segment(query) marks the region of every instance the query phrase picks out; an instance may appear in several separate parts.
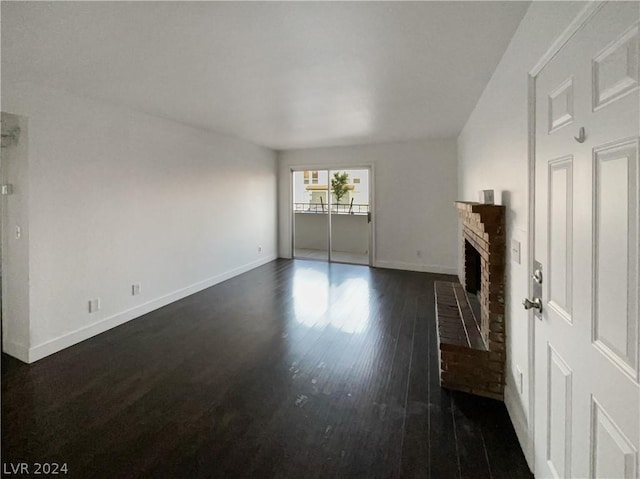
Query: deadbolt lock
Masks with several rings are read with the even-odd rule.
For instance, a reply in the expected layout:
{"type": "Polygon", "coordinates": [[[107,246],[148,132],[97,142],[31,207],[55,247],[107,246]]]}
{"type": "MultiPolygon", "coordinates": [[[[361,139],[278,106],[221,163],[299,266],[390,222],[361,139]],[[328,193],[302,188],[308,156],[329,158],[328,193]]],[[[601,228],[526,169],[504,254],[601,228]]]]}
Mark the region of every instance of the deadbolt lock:
{"type": "Polygon", "coordinates": [[[542,272],[540,269],[536,269],[533,274],[532,277],[533,280],[538,284],[542,284],[543,278],[542,272]]]}

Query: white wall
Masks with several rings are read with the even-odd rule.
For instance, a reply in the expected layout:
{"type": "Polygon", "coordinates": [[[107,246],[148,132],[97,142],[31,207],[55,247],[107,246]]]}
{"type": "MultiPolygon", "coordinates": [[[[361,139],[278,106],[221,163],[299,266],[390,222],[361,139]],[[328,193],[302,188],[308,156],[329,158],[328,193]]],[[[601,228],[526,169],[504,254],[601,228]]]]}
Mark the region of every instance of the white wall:
{"type": "Polygon", "coordinates": [[[197,129],[111,105],[28,84],[2,85],[3,110],[28,117],[29,204],[30,334],[28,360],[34,360],[267,261],[276,257],[277,191],[275,152],[237,139],[197,129]],[[89,314],[88,299],[101,298],[102,310],[89,314]],[[142,294],[131,296],[131,284],[141,282],[142,294]]]}
{"type": "Polygon", "coordinates": [[[328,214],[295,213],[295,244],[297,249],[307,249],[328,251],[328,214]]]}
{"type": "Polygon", "coordinates": [[[367,215],[358,215],[340,214],[331,216],[332,251],[358,254],[368,254],[369,250],[369,227],[367,215]]]}
{"type": "Polygon", "coordinates": [[[372,206],[374,218],[374,244],[375,266],[410,270],[455,273],[458,247],[456,240],[457,213],[453,205],[457,195],[456,178],[456,140],[418,140],[384,144],[282,151],[278,154],[279,176],[279,252],[281,257],[291,258],[291,169],[304,167],[315,168],[343,168],[373,165],[374,202],[372,206]]]}
{"type": "MultiPolygon", "coordinates": [[[[359,254],[369,254],[369,227],[367,215],[332,214],[331,219],[332,251],[359,254]]],[[[328,226],[327,219],[329,214],[303,213],[295,213],[295,249],[304,249],[327,250],[328,246],[328,226]]]]}
{"type": "MultiPolygon", "coordinates": [[[[529,405],[529,381],[528,360],[529,324],[521,303],[528,290],[527,264],[528,212],[528,73],[573,19],[584,4],[580,2],[533,2],[458,139],[458,195],[461,199],[477,201],[477,192],[482,189],[495,189],[497,203],[507,206],[507,246],[514,239],[521,243],[521,264],[516,264],[510,253],[507,268],[507,387],[505,400],[530,466],[532,457],[528,423],[529,405]],[[523,392],[519,393],[516,367],[523,371],[523,392]]],[[[462,271],[461,258],[458,271],[462,271]]]]}

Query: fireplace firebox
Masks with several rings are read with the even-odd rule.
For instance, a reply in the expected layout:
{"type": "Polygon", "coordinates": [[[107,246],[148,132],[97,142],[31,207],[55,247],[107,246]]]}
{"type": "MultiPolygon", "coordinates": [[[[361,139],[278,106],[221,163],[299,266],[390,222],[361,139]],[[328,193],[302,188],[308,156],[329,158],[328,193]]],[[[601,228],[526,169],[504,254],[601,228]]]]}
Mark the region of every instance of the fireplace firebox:
{"type": "Polygon", "coordinates": [[[464,255],[465,275],[464,282],[465,290],[473,295],[479,295],[481,291],[481,257],[480,252],[475,249],[468,240],[464,239],[464,255]]]}

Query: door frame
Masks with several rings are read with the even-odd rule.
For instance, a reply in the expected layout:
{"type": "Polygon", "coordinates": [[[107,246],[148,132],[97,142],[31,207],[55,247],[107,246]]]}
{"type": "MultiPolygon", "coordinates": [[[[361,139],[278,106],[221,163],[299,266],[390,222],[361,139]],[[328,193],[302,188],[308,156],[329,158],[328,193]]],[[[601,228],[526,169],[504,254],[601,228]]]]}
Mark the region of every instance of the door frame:
{"type": "MultiPolygon", "coordinates": [[[[533,284],[531,280],[534,271],[535,249],[535,186],[536,107],[536,81],[537,77],[543,69],[608,1],[593,1],[586,4],[562,33],[552,44],[527,75],[528,89],[528,210],[528,254],[527,258],[528,298],[533,297],[533,284]]],[[[529,371],[528,384],[529,389],[528,406],[528,428],[527,443],[524,449],[526,459],[534,473],[535,457],[535,395],[535,335],[536,321],[532,310],[528,310],[528,367],[529,371]]]]}
{"type": "MultiPolygon", "coordinates": [[[[375,246],[375,169],[374,163],[362,164],[358,163],[356,164],[343,165],[329,164],[325,165],[319,164],[309,164],[291,166],[289,170],[289,199],[287,207],[288,208],[290,233],[290,257],[295,258],[294,254],[295,250],[295,214],[292,213],[292,206],[294,195],[293,189],[294,185],[293,178],[294,172],[310,170],[310,171],[317,170],[319,171],[326,170],[328,174],[331,170],[364,169],[368,170],[369,174],[369,206],[371,222],[369,224],[369,260],[367,266],[373,267],[376,265],[375,246]]],[[[328,217],[328,262],[332,262],[331,257],[331,221],[328,217]]]]}

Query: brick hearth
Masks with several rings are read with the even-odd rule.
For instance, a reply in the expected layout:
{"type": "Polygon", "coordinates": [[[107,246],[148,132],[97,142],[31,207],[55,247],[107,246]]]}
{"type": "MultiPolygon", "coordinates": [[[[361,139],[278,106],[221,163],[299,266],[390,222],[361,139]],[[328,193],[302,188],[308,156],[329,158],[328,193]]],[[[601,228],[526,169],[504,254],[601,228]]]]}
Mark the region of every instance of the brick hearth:
{"type": "Polygon", "coordinates": [[[458,283],[437,282],[435,287],[440,357],[440,379],[443,387],[503,400],[505,351],[504,289],[505,243],[504,206],[466,202],[456,202],[463,229],[464,274],[463,279],[464,288],[458,283]],[[479,291],[479,317],[474,313],[468,295],[473,295],[479,291]]]}

